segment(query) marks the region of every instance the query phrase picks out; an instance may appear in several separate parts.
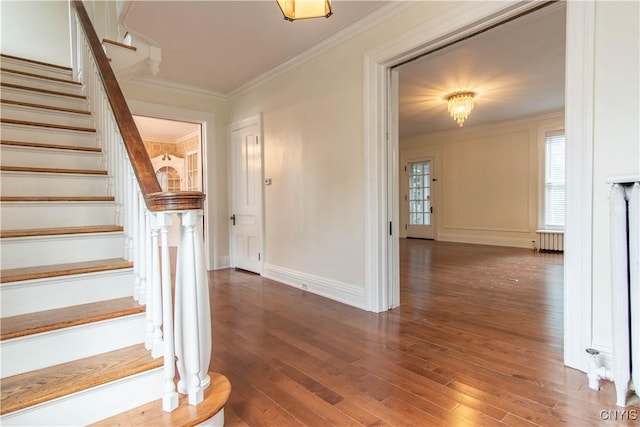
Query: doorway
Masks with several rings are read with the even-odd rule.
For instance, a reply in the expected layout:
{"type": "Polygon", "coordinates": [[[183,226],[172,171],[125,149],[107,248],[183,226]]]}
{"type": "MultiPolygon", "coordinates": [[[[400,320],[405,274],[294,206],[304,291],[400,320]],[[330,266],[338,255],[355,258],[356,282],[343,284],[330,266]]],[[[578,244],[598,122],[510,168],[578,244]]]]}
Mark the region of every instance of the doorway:
{"type": "MultiPolygon", "coordinates": [[[[393,111],[387,107],[394,101],[388,94],[393,92],[393,66],[454,40],[460,40],[501,20],[529,11],[540,4],[532,3],[509,5],[486,2],[478,2],[465,6],[465,14],[457,10],[440,16],[437,25],[429,21],[414,31],[367,53],[365,60],[365,106],[369,100],[378,100],[365,108],[365,137],[366,215],[365,220],[367,249],[365,259],[367,308],[377,313],[395,307],[394,296],[399,296],[398,258],[398,230],[399,210],[393,205],[397,201],[398,175],[398,132],[393,126],[393,111]]],[[[565,298],[564,311],[565,324],[564,347],[566,365],[585,370],[584,349],[589,346],[591,334],[591,264],[588,253],[592,242],[590,221],[593,210],[591,189],[582,183],[592,180],[593,166],[586,160],[591,156],[594,95],[592,90],[584,90],[593,87],[595,24],[595,8],[593,4],[581,2],[569,2],[567,6],[567,45],[573,47],[567,52],[566,73],[575,77],[566,81],[566,102],[567,163],[572,168],[567,174],[567,199],[564,283],[565,293],[575,297],[565,298]]]]}
{"type": "MultiPolygon", "coordinates": [[[[195,123],[136,115],[134,118],[157,177],[163,191],[173,192],[180,191],[203,191],[202,168],[202,131],[200,123],[195,123]]],[[[172,223],[168,234],[169,246],[178,247],[180,225],[178,216],[174,213],[172,223]]]]}

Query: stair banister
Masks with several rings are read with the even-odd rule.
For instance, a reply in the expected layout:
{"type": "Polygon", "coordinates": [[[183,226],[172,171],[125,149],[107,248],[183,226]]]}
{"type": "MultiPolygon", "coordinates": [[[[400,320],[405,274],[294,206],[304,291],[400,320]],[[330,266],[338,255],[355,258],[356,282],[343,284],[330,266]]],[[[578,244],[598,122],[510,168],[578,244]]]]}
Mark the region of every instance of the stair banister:
{"type": "Polygon", "coordinates": [[[210,383],[208,372],[211,349],[211,329],[208,290],[201,225],[205,194],[196,191],[163,192],[159,184],[145,147],[115,76],[82,1],[71,0],[75,24],[72,28],[72,46],[77,75],[86,88],[96,120],[96,124],[110,177],[109,189],[116,201],[116,222],[124,228],[125,238],[124,257],[134,261],[134,298],[141,304],[146,304],[147,334],[145,345],[154,357],[164,357],[165,381],[163,410],[172,411],[178,404],[173,380],[176,368],[179,374],[178,391],[188,395],[189,404],[195,405],[202,401],[203,391],[210,383]],[[176,264],[175,316],[173,310],[167,232],[174,212],[180,219],[180,242],[176,264]]]}

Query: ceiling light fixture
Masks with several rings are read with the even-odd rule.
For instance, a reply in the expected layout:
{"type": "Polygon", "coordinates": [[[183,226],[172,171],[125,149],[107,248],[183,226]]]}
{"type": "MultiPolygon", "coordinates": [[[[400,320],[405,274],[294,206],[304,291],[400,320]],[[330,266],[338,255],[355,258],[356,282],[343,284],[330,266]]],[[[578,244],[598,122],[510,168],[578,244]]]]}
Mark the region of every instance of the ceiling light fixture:
{"type": "Polygon", "coordinates": [[[475,92],[457,92],[447,96],[448,110],[453,119],[462,127],[464,122],[468,117],[474,106],[474,102],[475,92]]]}
{"type": "Polygon", "coordinates": [[[324,17],[328,18],[332,13],[331,4],[331,0],[276,0],[284,16],[284,19],[290,21],[301,19],[324,17]]]}

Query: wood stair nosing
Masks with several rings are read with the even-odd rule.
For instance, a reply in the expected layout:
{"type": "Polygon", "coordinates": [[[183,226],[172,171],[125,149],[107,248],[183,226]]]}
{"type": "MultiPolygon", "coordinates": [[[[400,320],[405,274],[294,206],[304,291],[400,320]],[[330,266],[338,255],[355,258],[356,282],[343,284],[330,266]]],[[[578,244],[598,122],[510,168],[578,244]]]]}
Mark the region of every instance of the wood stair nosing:
{"type": "Polygon", "coordinates": [[[43,266],[19,268],[0,270],[0,283],[12,283],[24,281],[57,277],[76,275],[91,273],[121,270],[124,269],[129,269],[133,267],[133,263],[120,258],[60,264],[43,266]]]}
{"type": "Polygon", "coordinates": [[[49,105],[32,103],[13,100],[5,99],[0,99],[0,104],[5,104],[15,106],[33,108],[53,111],[74,114],[89,116],[92,114],[90,111],[55,106],[49,105]]]}
{"type": "Polygon", "coordinates": [[[163,363],[163,358],[153,359],[145,348],[140,344],[82,359],[5,378],[0,382],[0,394],[2,402],[0,413],[2,415],[101,385],[150,370],[161,367],[163,363]]]}
{"type": "Polygon", "coordinates": [[[124,297],[111,300],[96,302],[20,315],[3,318],[0,327],[0,341],[22,337],[91,323],[145,312],[145,307],[140,305],[132,297],[124,297]]]}
{"type": "Polygon", "coordinates": [[[43,128],[49,128],[62,130],[82,132],[92,133],[96,133],[96,128],[90,128],[74,126],[54,124],[52,123],[35,122],[3,118],[0,119],[0,123],[7,124],[17,125],[38,127],[43,128]]]}
{"type": "Polygon", "coordinates": [[[29,91],[42,93],[45,94],[58,96],[69,97],[85,100],[88,98],[84,95],[76,94],[65,92],[51,90],[32,87],[21,85],[14,84],[10,83],[1,82],[0,87],[7,88],[29,91]]]}
{"type": "Polygon", "coordinates": [[[90,147],[76,146],[57,144],[42,143],[21,141],[17,141],[1,140],[0,145],[30,147],[35,148],[56,149],[63,150],[80,151],[100,153],[103,151],[100,147],[90,147]]]}
{"type": "Polygon", "coordinates": [[[82,234],[101,233],[121,232],[125,229],[121,226],[113,225],[103,225],[99,226],[64,227],[58,228],[38,228],[30,229],[8,230],[0,230],[0,238],[40,237],[47,236],[72,235],[82,234]]]}
{"type": "Polygon", "coordinates": [[[162,407],[162,400],[157,400],[90,425],[95,427],[104,426],[129,426],[138,425],[142,426],[169,427],[175,426],[188,427],[199,425],[217,414],[227,403],[231,390],[231,385],[226,377],[218,373],[210,371],[211,384],[204,392],[204,400],[197,406],[188,405],[188,397],[183,395],[179,397],[179,406],[173,412],[163,412],[162,407]]]}
{"type": "Polygon", "coordinates": [[[120,47],[134,51],[137,51],[137,47],[133,46],[127,45],[123,43],[108,39],[104,38],[102,40],[103,44],[104,43],[120,47]]]}
{"type": "Polygon", "coordinates": [[[65,174],[82,175],[96,175],[105,176],[109,173],[105,170],[97,170],[75,169],[51,168],[32,167],[16,166],[8,166],[2,165],[0,167],[0,171],[5,172],[16,172],[39,173],[65,174]]]}
{"type": "Polygon", "coordinates": [[[20,75],[25,77],[41,79],[47,80],[60,83],[64,83],[81,87],[82,83],[72,80],[64,79],[42,75],[40,74],[32,73],[0,67],[0,71],[2,72],[20,75]]]}
{"type": "Polygon", "coordinates": [[[0,202],[6,203],[13,202],[115,202],[115,196],[0,196],[0,202]]]}
{"type": "Polygon", "coordinates": [[[68,67],[35,60],[16,56],[7,54],[0,53],[0,58],[4,58],[39,65],[57,69],[72,72],[72,68],[68,67]]]}

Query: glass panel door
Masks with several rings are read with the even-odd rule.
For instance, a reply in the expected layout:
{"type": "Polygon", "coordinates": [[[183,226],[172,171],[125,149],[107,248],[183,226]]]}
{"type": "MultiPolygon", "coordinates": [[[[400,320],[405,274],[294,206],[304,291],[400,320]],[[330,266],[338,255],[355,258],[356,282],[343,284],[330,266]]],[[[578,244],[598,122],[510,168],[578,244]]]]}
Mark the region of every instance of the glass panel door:
{"type": "Polygon", "coordinates": [[[433,220],[432,197],[432,160],[428,159],[415,162],[411,162],[407,164],[408,184],[408,208],[407,237],[427,238],[431,239],[434,237],[432,225],[433,220]]]}

